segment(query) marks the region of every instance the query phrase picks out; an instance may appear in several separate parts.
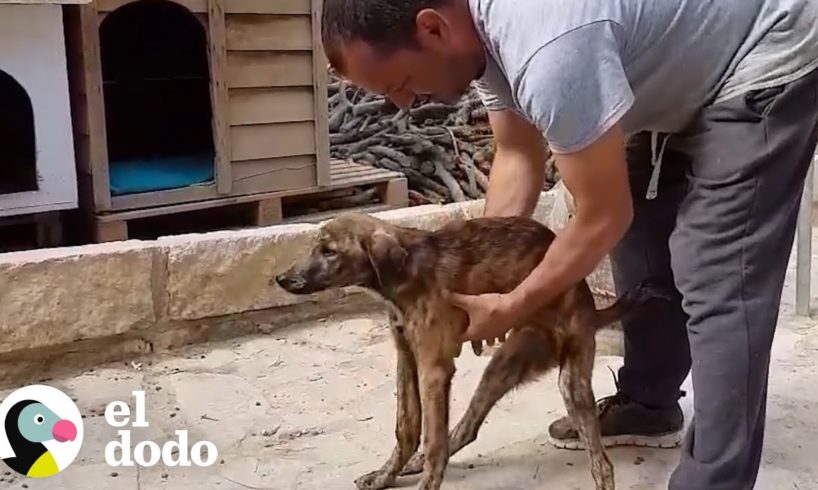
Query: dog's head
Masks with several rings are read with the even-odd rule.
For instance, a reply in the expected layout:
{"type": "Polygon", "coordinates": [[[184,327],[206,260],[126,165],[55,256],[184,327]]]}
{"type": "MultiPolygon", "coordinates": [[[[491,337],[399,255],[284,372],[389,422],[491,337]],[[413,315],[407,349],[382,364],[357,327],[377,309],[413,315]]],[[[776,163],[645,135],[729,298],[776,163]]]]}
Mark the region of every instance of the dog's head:
{"type": "Polygon", "coordinates": [[[388,282],[392,280],[404,267],[408,254],[406,250],[399,242],[396,229],[383,221],[365,214],[357,213],[345,213],[322,226],[315,244],[305,259],[294,265],[287,271],[276,276],[273,282],[292,294],[310,294],[325,290],[353,286],[365,287],[382,292],[388,282]]]}

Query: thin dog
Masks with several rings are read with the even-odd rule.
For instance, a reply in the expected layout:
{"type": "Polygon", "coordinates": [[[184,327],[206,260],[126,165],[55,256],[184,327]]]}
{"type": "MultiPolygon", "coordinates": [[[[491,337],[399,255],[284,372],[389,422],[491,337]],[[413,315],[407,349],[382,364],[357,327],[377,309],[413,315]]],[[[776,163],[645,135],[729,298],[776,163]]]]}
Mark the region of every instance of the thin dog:
{"type": "MultiPolygon", "coordinates": [[[[494,405],[512,388],[537,379],[551,369],[559,367],[559,388],[567,409],[590,456],[591,474],[598,490],[614,490],[614,469],[602,446],[591,382],[595,351],[595,333],[652,298],[665,298],[658,288],[645,284],[633,289],[607,308],[596,310],[591,290],[583,279],[520,327],[511,331],[492,357],[462,419],[449,435],[449,399],[451,383],[469,316],[446,299],[450,291],[466,294],[499,293],[511,291],[538,265],[556,235],[549,228],[532,219],[519,217],[460,219],[432,232],[394,225],[364,213],[345,213],[322,226],[315,246],[306,259],[270,281],[293,294],[311,294],[325,289],[358,286],[377,294],[390,305],[390,327],[397,350],[397,388],[396,447],[382,467],[355,480],[360,490],[376,490],[393,486],[400,475],[422,472],[418,490],[437,490],[441,486],[449,457],[476,439],[480,427],[494,405]],[[417,453],[423,426],[423,453],[417,453]]],[[[482,343],[471,343],[476,353],[480,353],[482,343]]]]}

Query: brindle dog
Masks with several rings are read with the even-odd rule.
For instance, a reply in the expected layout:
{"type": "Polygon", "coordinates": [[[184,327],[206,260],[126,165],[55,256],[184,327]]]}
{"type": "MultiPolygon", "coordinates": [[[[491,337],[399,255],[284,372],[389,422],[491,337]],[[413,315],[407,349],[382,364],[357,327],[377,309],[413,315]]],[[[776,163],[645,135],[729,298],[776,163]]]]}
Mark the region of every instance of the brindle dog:
{"type": "MultiPolygon", "coordinates": [[[[417,489],[432,490],[440,488],[449,457],[477,438],[478,430],[493,406],[512,388],[537,379],[551,369],[559,367],[559,388],[567,408],[590,455],[591,471],[597,489],[614,490],[614,470],[601,444],[591,380],[595,351],[595,333],[652,298],[667,298],[655,287],[644,284],[627,293],[608,308],[597,310],[590,288],[583,279],[522,325],[511,332],[491,359],[464,416],[449,436],[449,389],[462,344],[461,338],[468,325],[468,315],[447,300],[447,292],[474,294],[511,291],[538,265],[556,235],[536,220],[516,217],[457,220],[433,232],[393,225],[366,214],[345,213],[322,226],[317,243],[306,260],[270,281],[295,294],[308,294],[331,288],[358,286],[379,294],[390,306],[391,329],[397,349],[397,388],[396,447],[382,467],[355,480],[360,490],[374,490],[393,486],[399,475],[423,472],[417,489]],[[424,454],[418,452],[422,425],[424,454]]],[[[483,343],[471,343],[477,354],[483,343]]]]}

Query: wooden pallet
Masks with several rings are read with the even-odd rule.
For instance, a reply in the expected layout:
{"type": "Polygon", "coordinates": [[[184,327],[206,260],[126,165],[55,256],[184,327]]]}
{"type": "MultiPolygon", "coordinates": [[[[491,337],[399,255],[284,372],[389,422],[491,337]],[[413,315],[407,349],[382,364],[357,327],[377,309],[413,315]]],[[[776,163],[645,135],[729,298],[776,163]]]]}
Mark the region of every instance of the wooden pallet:
{"type": "MultiPolygon", "coordinates": [[[[253,226],[266,226],[283,223],[302,222],[315,222],[327,219],[343,211],[353,210],[371,212],[408,206],[408,185],[404,175],[398,172],[346,161],[334,160],[330,163],[330,183],[322,187],[305,190],[256,194],[154,207],[103,214],[91,215],[93,242],[119,241],[134,238],[129,226],[136,223],[169,216],[187,220],[189,216],[197,213],[203,224],[215,226],[219,229],[253,226]],[[310,202],[320,203],[361,187],[366,188],[378,198],[378,203],[300,214],[289,212],[310,202]],[[234,216],[223,223],[215,224],[214,212],[226,210],[234,216]],[[236,223],[237,218],[244,223],[236,223]]],[[[180,224],[175,230],[182,233],[195,231],[180,224]]],[[[177,231],[167,230],[158,234],[175,234],[177,231]]]]}

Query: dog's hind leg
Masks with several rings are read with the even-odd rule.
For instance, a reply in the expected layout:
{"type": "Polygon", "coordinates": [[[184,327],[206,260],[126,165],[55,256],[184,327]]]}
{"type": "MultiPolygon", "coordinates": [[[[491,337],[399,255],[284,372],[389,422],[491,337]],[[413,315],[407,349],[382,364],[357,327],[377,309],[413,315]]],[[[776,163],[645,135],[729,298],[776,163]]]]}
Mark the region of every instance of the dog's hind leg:
{"type": "MultiPolygon", "coordinates": [[[[453,455],[469,444],[476,440],[479,430],[494,405],[513,388],[533,379],[557,365],[558,361],[546,334],[532,329],[524,329],[513,333],[507,341],[496,351],[487,367],[464,415],[451,433],[449,441],[449,456],[453,455]]],[[[423,453],[417,453],[404,468],[400,475],[417,474],[423,469],[424,457],[423,453]]]]}
{"type": "Polygon", "coordinates": [[[363,490],[379,490],[393,485],[400,471],[419,447],[421,432],[421,407],[419,395],[417,367],[414,356],[406,339],[402,326],[396,318],[392,318],[390,326],[398,352],[397,371],[397,407],[395,433],[396,445],[390,457],[381,468],[358,478],[355,482],[358,489],[363,490]]]}
{"type": "MultiPolygon", "coordinates": [[[[597,490],[614,490],[615,486],[613,467],[601,443],[601,432],[595,404],[592,386],[592,378],[595,350],[595,341],[593,336],[576,336],[568,339],[565,346],[566,351],[559,375],[559,387],[568,412],[578,430],[580,439],[589,452],[591,471],[597,490]]],[[[579,314],[572,321],[578,321],[579,314]]]]}

